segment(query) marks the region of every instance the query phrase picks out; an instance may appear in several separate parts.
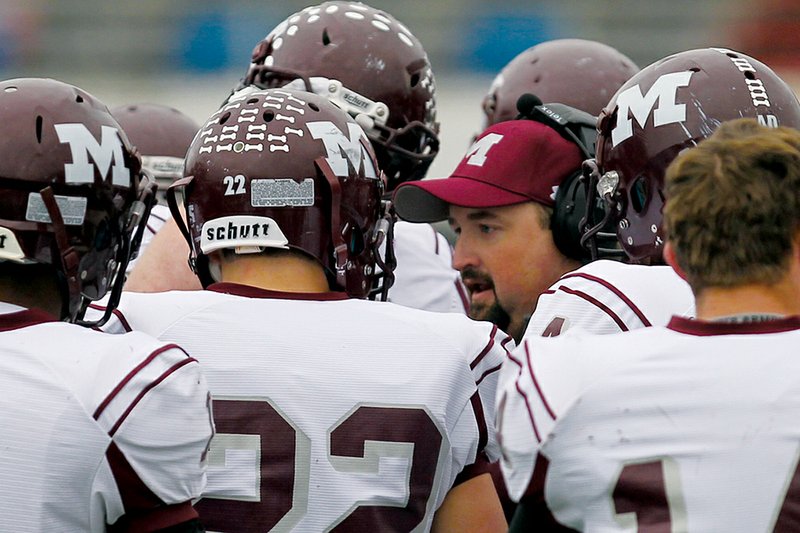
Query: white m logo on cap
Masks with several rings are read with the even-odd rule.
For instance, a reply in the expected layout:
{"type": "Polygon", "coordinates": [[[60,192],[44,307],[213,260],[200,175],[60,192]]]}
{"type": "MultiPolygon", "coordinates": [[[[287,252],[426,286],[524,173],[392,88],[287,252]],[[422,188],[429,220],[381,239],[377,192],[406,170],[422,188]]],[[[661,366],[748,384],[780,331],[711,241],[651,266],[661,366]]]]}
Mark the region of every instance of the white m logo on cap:
{"type": "Polygon", "coordinates": [[[347,123],[349,138],[334,124],[329,121],[320,121],[318,122],[310,122],[305,125],[314,139],[322,140],[328,155],[326,159],[335,175],[343,177],[348,175],[347,160],[357,170],[364,164],[366,178],[377,178],[377,173],[370,158],[359,140],[365,135],[360,127],[353,123],[347,123]]]}
{"type": "Polygon", "coordinates": [[[632,86],[619,94],[616,102],[618,107],[616,124],[611,135],[612,145],[616,146],[633,135],[632,121],[629,115],[636,119],[640,126],[644,126],[657,101],[658,106],[653,113],[654,127],[673,123],[682,122],[686,119],[686,111],[685,104],[676,104],[677,88],[687,86],[694,72],[686,71],[662,75],[643,96],[639,85],[632,86]]]}
{"type": "Polygon", "coordinates": [[[473,144],[467,152],[464,158],[468,158],[466,163],[470,165],[479,166],[483,166],[487,158],[487,154],[491,148],[502,140],[503,135],[494,133],[490,133],[474,142],[473,144]]]}
{"type": "Polygon", "coordinates": [[[60,142],[69,144],[73,163],[65,163],[65,182],[70,183],[93,183],[95,164],[104,180],[107,176],[110,168],[112,171],[112,184],[120,186],[130,186],[130,169],[124,165],[123,147],[116,128],[108,126],[101,126],[101,140],[99,144],[83,123],[71,123],[69,124],[56,124],[55,128],[60,142]],[[94,160],[94,165],[90,164],[88,155],[94,160]]]}

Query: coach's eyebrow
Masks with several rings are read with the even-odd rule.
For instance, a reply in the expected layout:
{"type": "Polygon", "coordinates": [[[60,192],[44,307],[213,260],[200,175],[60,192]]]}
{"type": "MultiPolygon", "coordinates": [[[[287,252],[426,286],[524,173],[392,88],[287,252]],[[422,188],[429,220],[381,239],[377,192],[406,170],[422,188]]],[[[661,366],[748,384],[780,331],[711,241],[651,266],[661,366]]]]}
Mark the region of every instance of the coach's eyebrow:
{"type": "Polygon", "coordinates": [[[498,218],[497,214],[491,211],[482,210],[478,211],[472,212],[467,215],[467,220],[473,220],[496,219],[498,218]]]}

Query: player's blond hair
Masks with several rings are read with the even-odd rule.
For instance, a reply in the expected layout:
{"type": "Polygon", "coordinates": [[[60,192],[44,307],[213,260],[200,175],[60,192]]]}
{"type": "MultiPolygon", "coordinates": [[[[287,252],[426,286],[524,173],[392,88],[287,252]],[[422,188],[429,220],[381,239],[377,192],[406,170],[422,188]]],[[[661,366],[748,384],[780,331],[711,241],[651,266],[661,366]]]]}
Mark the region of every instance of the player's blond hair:
{"type": "Polygon", "coordinates": [[[772,285],[784,276],[789,263],[793,243],[800,226],[800,131],[784,127],[770,128],[762,126],[754,119],[739,119],[722,124],[715,133],[696,147],[680,154],[667,169],[665,180],[666,204],[664,210],[664,224],[667,236],[675,251],[678,264],[687,275],[687,280],[695,293],[707,287],[729,287],[753,283],[772,285]]]}

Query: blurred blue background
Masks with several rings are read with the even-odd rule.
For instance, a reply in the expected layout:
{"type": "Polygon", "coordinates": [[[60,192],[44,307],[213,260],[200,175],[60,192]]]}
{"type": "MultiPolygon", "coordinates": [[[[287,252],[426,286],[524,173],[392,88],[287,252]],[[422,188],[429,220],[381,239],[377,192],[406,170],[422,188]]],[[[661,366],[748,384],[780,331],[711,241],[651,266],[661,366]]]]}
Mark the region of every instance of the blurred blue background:
{"type": "MultiPolygon", "coordinates": [[[[565,37],[580,37],[602,41],[619,49],[642,67],[674,51],[712,45],[738,49],[764,61],[795,85],[800,69],[800,0],[549,0],[529,1],[507,0],[375,0],[367,3],[395,15],[422,41],[436,73],[443,146],[430,174],[448,173],[481,123],[480,103],[495,74],[518,53],[544,40],[565,37]]],[[[200,120],[211,114],[245,72],[253,46],[282,20],[311,3],[306,1],[200,0],[0,0],[0,73],[4,78],[24,76],[50,76],[81,86],[110,105],[146,101],[169,104],[200,120]]]]}

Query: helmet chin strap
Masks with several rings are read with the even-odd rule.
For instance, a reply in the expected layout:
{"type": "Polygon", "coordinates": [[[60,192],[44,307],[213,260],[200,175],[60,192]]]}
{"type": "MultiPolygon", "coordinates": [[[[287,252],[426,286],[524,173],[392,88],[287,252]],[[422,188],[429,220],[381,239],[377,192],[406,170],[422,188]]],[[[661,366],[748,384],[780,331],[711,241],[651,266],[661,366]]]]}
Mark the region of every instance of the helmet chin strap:
{"type": "Polygon", "coordinates": [[[66,319],[71,322],[75,321],[80,310],[81,290],[78,274],[78,270],[80,258],[74,247],[70,246],[62,216],[56,201],[52,187],[48,186],[39,192],[48,211],[59,254],[59,260],[66,284],[67,298],[66,307],[66,313],[62,312],[62,319],[66,319]]]}

